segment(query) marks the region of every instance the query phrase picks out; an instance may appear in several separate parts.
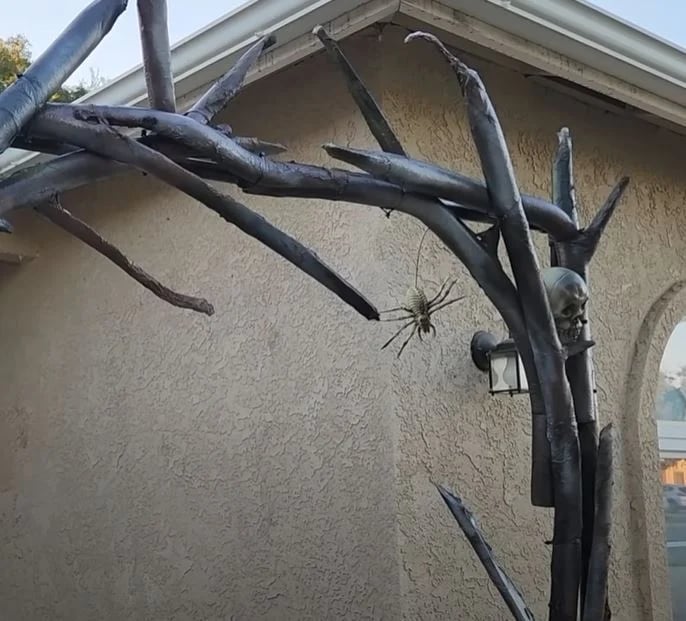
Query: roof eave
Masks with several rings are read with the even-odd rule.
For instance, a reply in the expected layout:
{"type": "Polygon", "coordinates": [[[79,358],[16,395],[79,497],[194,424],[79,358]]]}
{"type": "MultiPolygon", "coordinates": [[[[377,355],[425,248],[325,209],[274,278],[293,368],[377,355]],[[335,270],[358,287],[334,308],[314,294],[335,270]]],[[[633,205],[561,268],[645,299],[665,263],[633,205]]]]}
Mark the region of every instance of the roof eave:
{"type": "Polygon", "coordinates": [[[583,0],[443,0],[444,4],[509,33],[528,40],[585,65],[660,96],[679,105],[686,105],[686,51],[583,0]]]}

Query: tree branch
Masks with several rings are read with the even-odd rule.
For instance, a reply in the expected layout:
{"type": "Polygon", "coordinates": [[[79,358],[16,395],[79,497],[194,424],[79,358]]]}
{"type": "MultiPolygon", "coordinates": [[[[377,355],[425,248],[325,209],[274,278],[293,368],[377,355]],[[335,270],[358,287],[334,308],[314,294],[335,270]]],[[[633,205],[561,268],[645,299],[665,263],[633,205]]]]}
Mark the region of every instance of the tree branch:
{"type": "Polygon", "coordinates": [[[490,546],[486,541],[471,511],[466,507],[461,498],[457,496],[443,486],[436,485],[439,492],[485,569],[489,577],[498,590],[514,618],[518,621],[534,621],[534,616],[527,606],[520,591],[495,559],[490,546]]]}
{"type": "Polygon", "coordinates": [[[207,124],[238,94],[249,71],[255,64],[262,53],[277,42],[274,36],[266,35],[259,38],[239,59],[234,66],[207,91],[184,115],[202,124],[207,124]]]}
{"type": "Polygon", "coordinates": [[[49,202],[36,206],[36,210],[50,221],[86,244],[107,258],[144,287],[163,300],[177,307],[189,309],[208,315],[214,315],[213,305],[204,298],[198,298],[175,292],[161,283],[138,266],[134,264],[116,247],[104,239],[88,225],[63,208],[58,199],[55,195],[49,202]]]}
{"type": "MultiPolygon", "coordinates": [[[[395,184],[407,191],[435,196],[466,204],[483,211],[490,218],[498,218],[490,201],[486,185],[463,175],[425,162],[393,154],[379,153],[327,144],[323,148],[333,157],[351,164],[379,178],[395,184]]],[[[569,239],[578,235],[577,229],[568,216],[554,205],[532,196],[522,196],[522,200],[528,222],[532,228],[547,232],[557,239],[569,239]]]]}
{"type": "MultiPolygon", "coordinates": [[[[252,188],[259,187],[258,193],[326,198],[395,209],[417,217],[433,230],[474,274],[477,281],[500,311],[513,332],[513,339],[519,337],[522,357],[526,359],[528,346],[517,297],[510,281],[497,262],[492,259],[469,230],[442,203],[406,193],[396,186],[378,181],[367,175],[354,175],[345,171],[331,170],[302,164],[278,162],[256,156],[237,145],[231,138],[187,117],[137,108],[125,108],[113,106],[70,106],[50,104],[34,118],[31,128],[39,134],[49,134],[53,120],[72,114],[79,120],[96,121],[104,119],[109,123],[131,127],[142,127],[174,140],[201,155],[212,157],[227,171],[236,176],[238,184],[248,191],[252,188]]],[[[533,377],[528,381],[535,386],[537,381],[533,377]]]]}
{"type": "Polygon", "coordinates": [[[593,219],[591,223],[583,233],[582,239],[579,243],[584,246],[586,263],[589,263],[594,255],[602,235],[612,216],[629,183],[629,177],[623,177],[613,189],[604,204],[593,219]]]}
{"type": "Polygon", "coordinates": [[[606,621],[609,617],[608,594],[607,590],[611,547],[611,522],[613,499],[613,481],[614,477],[613,458],[613,447],[614,435],[611,422],[600,433],[598,449],[595,491],[595,516],[592,551],[590,561],[588,576],[587,592],[583,614],[583,621],[606,621]]]}
{"type": "Polygon", "coordinates": [[[93,0],[69,25],[53,43],[30,66],[13,84],[0,93],[0,153],[4,152],[23,127],[48,99],[60,88],[63,83],[80,65],[110,30],[118,17],[126,8],[128,0],[93,0]]]}
{"type": "Polygon", "coordinates": [[[196,175],[186,170],[163,155],[104,124],[97,125],[82,123],[73,119],[68,106],[64,108],[55,107],[47,110],[32,122],[31,130],[52,139],[78,145],[102,156],[126,163],[155,176],[194,198],[214,211],[224,219],[271,249],[319,282],[368,319],[378,319],[378,311],[358,292],[301,243],[279,230],[261,216],[230,197],[219,192],[196,175]]]}
{"type": "Polygon", "coordinates": [[[137,7],[145,77],[148,95],[149,107],[157,109],[172,112],[176,111],[176,102],[175,91],[171,66],[171,56],[167,20],[167,5],[166,0],[137,0],[137,7]]]}
{"type": "MultiPolygon", "coordinates": [[[[596,467],[598,434],[592,354],[589,350],[568,358],[565,369],[572,395],[575,416],[578,427],[581,464],[582,502],[581,571],[580,582],[580,608],[583,609],[586,595],[587,575],[593,537],[595,473],[596,467]]],[[[579,225],[575,193],[572,148],[572,141],[567,128],[562,128],[558,134],[558,145],[553,163],[552,176],[552,193],[555,204],[572,219],[576,229],[579,225]]],[[[583,279],[587,281],[587,267],[586,263],[568,264],[569,256],[559,252],[560,244],[555,242],[554,238],[550,238],[551,248],[551,264],[575,270],[583,279]]],[[[586,306],[583,312],[583,323],[580,341],[590,340],[591,334],[586,306]]]]}
{"type": "Polygon", "coordinates": [[[332,39],[321,25],[317,25],[312,32],[319,38],[330,57],[343,73],[348,89],[364,118],[368,127],[382,149],[386,152],[404,155],[405,151],[379,106],[370,92],[341,50],[337,42],[332,39]]]}
{"type": "MultiPolygon", "coordinates": [[[[242,189],[249,192],[256,186],[255,193],[274,195],[271,191],[297,189],[296,196],[324,198],[330,198],[332,171],[320,167],[289,162],[277,162],[260,157],[239,146],[232,138],[183,116],[137,108],[110,106],[48,104],[36,118],[40,118],[52,110],[73,111],[75,118],[87,121],[105,117],[110,124],[131,127],[140,127],[181,143],[197,155],[214,160],[223,168],[236,176],[242,189]],[[320,189],[329,192],[324,196],[317,194],[320,189]]],[[[454,207],[442,201],[443,205],[461,218],[489,223],[493,218],[483,211],[483,185],[464,176],[464,192],[460,195],[455,193],[454,202],[467,208],[454,207]],[[472,201],[481,201],[481,207],[472,208],[472,201]]],[[[532,199],[531,209],[542,215],[542,221],[552,220],[550,215],[555,206],[538,199],[532,199]]],[[[337,171],[333,171],[342,183],[354,178],[344,171],[345,179],[337,171]]],[[[356,179],[374,179],[366,175],[358,175],[356,179]]],[[[389,205],[372,202],[368,204],[384,207],[389,205]]],[[[367,187],[373,182],[361,182],[367,187]]],[[[398,186],[396,192],[405,193],[398,186]]],[[[378,189],[390,187],[376,185],[378,189]]],[[[567,232],[576,231],[567,227],[567,232]]],[[[388,157],[396,157],[388,153],[388,157]]]]}
{"type": "MultiPolygon", "coordinates": [[[[254,161],[256,167],[260,161],[267,172],[257,183],[252,182],[249,186],[237,175],[207,158],[207,151],[200,153],[188,150],[193,156],[178,159],[184,168],[207,179],[241,185],[245,193],[269,196],[340,201],[391,208],[403,200],[406,195],[399,187],[363,174],[291,162],[278,162],[255,156],[254,161]]],[[[0,215],[19,209],[30,207],[48,198],[54,191],[63,192],[132,171],[129,166],[80,150],[16,172],[0,180],[0,215]]],[[[442,202],[443,208],[454,217],[479,222],[490,222],[489,218],[480,212],[442,202]]],[[[58,143],[48,137],[31,136],[30,141],[35,144],[58,143]]],[[[184,149],[183,145],[171,143],[176,150],[184,149]]],[[[149,136],[144,139],[139,138],[138,143],[154,136],[149,136]]]]}
{"type": "Polygon", "coordinates": [[[456,75],[466,99],[472,134],[479,156],[492,205],[500,220],[501,229],[519,294],[536,367],[538,371],[547,418],[548,434],[551,447],[555,502],[554,535],[552,559],[550,613],[554,621],[576,621],[581,570],[580,543],[582,525],[579,445],[571,395],[564,368],[565,356],[558,338],[543,284],[538,263],[501,126],[486,90],[477,72],[469,68],[451,54],[435,36],[419,32],[407,36],[406,42],[421,37],[435,44],[448,61],[456,75]]]}
{"type": "MultiPolygon", "coordinates": [[[[146,150],[146,164],[154,156],[165,157],[128,138],[126,143],[131,149],[112,151],[112,145],[104,147],[101,141],[102,130],[91,124],[85,125],[71,116],[90,121],[101,121],[128,126],[141,126],[178,141],[182,145],[202,155],[213,156],[230,174],[235,175],[239,184],[260,188],[259,193],[277,192],[281,195],[309,196],[389,207],[413,215],[429,226],[463,262],[500,311],[513,333],[522,336],[525,332],[520,310],[512,283],[499,265],[480,244],[476,237],[441,203],[403,192],[399,187],[365,176],[300,164],[278,162],[256,156],[241,148],[227,136],[183,116],[135,108],[76,106],[50,104],[35,117],[30,128],[38,136],[72,142],[95,152],[142,168],[140,161],[134,161],[131,155],[134,146],[146,150]]],[[[153,173],[184,191],[175,174],[168,177],[157,170],[153,173]]],[[[524,345],[521,356],[526,357],[527,353],[524,345]]],[[[186,175],[192,174],[178,167],[186,175]]]]}
{"type": "MultiPolygon", "coordinates": [[[[33,136],[30,138],[20,135],[13,142],[11,147],[15,148],[54,155],[64,155],[78,151],[83,151],[80,147],[33,136]]],[[[149,146],[166,155],[175,161],[196,157],[193,152],[168,139],[154,135],[147,135],[135,139],[140,143],[149,146]]],[[[235,143],[248,151],[260,155],[276,155],[286,152],[287,148],[283,145],[266,141],[253,137],[231,136],[235,143]]]]}

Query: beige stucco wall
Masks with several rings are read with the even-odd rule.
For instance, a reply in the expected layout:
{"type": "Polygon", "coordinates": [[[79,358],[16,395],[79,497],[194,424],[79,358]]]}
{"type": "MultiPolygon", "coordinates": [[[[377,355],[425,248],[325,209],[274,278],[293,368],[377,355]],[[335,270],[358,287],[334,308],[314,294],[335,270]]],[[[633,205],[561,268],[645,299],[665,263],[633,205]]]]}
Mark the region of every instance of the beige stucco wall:
{"type": "MultiPolygon", "coordinates": [[[[454,487],[470,502],[491,542],[540,619],[547,613],[550,512],[529,505],[529,417],[525,398],[488,398],[485,379],[469,360],[469,340],[478,328],[504,332],[496,313],[461,266],[429,236],[420,272],[429,292],[451,275],[468,299],[439,313],[436,338],[410,344],[399,361],[381,346],[395,325],[368,323],[290,265],[218,219],[212,212],[147,177],[132,176],[66,195],[65,204],[171,287],[209,298],[218,310],[211,319],[167,306],[88,249],[42,222],[31,220],[30,233],[41,257],[21,267],[3,267],[0,273],[0,520],[0,616],[3,620],[360,619],[454,619],[488,621],[508,616],[432,485],[432,480],[454,487]]],[[[523,192],[547,195],[556,130],[566,123],[574,134],[577,189],[585,223],[623,173],[633,180],[592,266],[592,312],[602,421],[616,420],[620,440],[611,589],[613,612],[617,620],[667,619],[662,533],[650,392],[677,299],[650,307],[684,273],[684,140],[642,123],[602,113],[489,64],[477,62],[501,117],[523,192]]],[[[381,42],[365,31],[344,46],[377,95],[408,152],[478,177],[479,169],[458,90],[444,62],[425,44],[402,45],[402,30],[388,27],[381,42]]],[[[307,242],[384,309],[395,305],[412,279],[416,247],[423,229],[410,218],[351,205],[244,197],[270,220],[307,242]]],[[[330,164],[319,147],[326,141],[367,148],[374,143],[326,58],[319,55],[249,88],[227,112],[236,130],[289,145],[288,159],[330,164]]]]}

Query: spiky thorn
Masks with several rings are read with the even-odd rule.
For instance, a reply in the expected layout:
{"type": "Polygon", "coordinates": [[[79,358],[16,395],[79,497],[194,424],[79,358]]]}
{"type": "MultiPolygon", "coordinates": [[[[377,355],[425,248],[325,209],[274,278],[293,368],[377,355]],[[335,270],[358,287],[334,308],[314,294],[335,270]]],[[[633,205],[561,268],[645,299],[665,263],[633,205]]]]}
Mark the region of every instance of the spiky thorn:
{"type": "MultiPolygon", "coordinates": [[[[359,109],[370,131],[383,151],[400,155],[406,155],[403,147],[375,99],[357,72],[342,51],[339,45],[326,31],[320,24],[313,29],[313,34],[318,37],[330,57],[343,74],[348,91],[359,109]]],[[[384,208],[385,216],[390,217],[392,210],[384,208]]]]}
{"type": "Polygon", "coordinates": [[[318,37],[330,57],[343,73],[348,90],[363,116],[371,132],[384,152],[406,155],[405,151],[375,99],[357,72],[343,53],[339,45],[326,31],[320,24],[313,29],[313,34],[318,37]]]}
{"type": "Polygon", "coordinates": [[[255,64],[262,53],[277,42],[273,35],[263,35],[241,56],[231,69],[230,69],[184,114],[200,123],[207,124],[240,92],[248,72],[255,64]]]}
{"type": "Polygon", "coordinates": [[[481,244],[493,257],[498,258],[498,247],[500,240],[500,228],[498,224],[494,224],[494,225],[475,235],[481,244]]]}
{"type": "Polygon", "coordinates": [[[489,577],[497,589],[516,621],[534,621],[534,617],[527,605],[520,591],[497,561],[490,546],[485,539],[473,515],[464,503],[462,499],[446,488],[440,485],[434,484],[484,567],[489,577]]]}
{"type": "MultiPolygon", "coordinates": [[[[466,176],[426,162],[390,153],[383,153],[328,144],[322,146],[331,157],[353,165],[379,178],[397,185],[408,191],[450,200],[481,211],[490,218],[494,219],[498,217],[491,203],[486,185],[482,182],[476,181],[466,176]]],[[[577,235],[577,230],[570,218],[553,204],[535,197],[523,195],[522,200],[528,223],[535,229],[549,232],[557,239],[563,239],[577,235]]]]}

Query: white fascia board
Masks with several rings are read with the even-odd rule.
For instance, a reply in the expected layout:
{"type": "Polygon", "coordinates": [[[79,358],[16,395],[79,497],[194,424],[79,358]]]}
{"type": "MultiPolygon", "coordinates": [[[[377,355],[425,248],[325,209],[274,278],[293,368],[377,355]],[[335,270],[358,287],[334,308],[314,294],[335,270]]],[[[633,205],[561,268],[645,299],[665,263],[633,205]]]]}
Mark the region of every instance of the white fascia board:
{"type": "Polygon", "coordinates": [[[632,114],[658,125],[663,125],[681,133],[686,129],[686,82],[682,80],[686,65],[686,51],[635,29],[578,0],[512,0],[508,3],[489,0],[401,0],[401,13],[414,20],[444,31],[537,69],[544,75],[556,76],[634,107],[632,114]],[[620,60],[619,44],[615,45],[613,53],[602,51],[600,43],[591,39],[591,30],[594,36],[603,37],[606,50],[610,41],[619,41],[627,54],[620,60]],[[524,13],[522,5],[526,2],[536,5],[538,14],[524,13]],[[555,16],[556,25],[544,19],[544,5],[555,16]],[[556,12],[549,8],[559,2],[567,6],[567,12],[556,12]],[[651,59],[652,66],[647,69],[644,62],[651,59]],[[588,24],[595,21],[593,28],[588,24]],[[614,35],[609,34],[616,27],[614,35]]]}
{"type": "Polygon", "coordinates": [[[587,66],[662,97],[679,105],[686,105],[686,50],[657,37],[582,0],[441,0],[448,6],[507,32],[542,46],[587,66]]]}
{"type": "MultiPolygon", "coordinates": [[[[269,74],[320,48],[322,44],[313,36],[309,37],[309,45],[299,44],[297,51],[289,44],[307,34],[318,24],[337,22],[332,34],[343,37],[397,12],[400,0],[317,0],[251,0],[171,47],[171,59],[177,100],[182,101],[185,96],[220,77],[238,59],[241,54],[263,34],[274,34],[277,43],[265,52],[246,79],[246,83],[269,74]],[[352,19],[339,19],[343,16],[353,15],[352,19]]],[[[143,65],[141,64],[77,100],[81,103],[138,106],[148,105],[143,65]]],[[[51,159],[53,156],[17,149],[9,149],[0,155],[0,175],[51,159]]]]}

